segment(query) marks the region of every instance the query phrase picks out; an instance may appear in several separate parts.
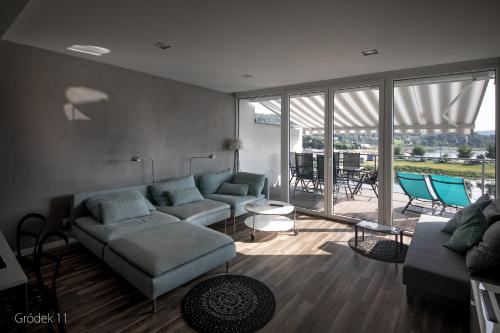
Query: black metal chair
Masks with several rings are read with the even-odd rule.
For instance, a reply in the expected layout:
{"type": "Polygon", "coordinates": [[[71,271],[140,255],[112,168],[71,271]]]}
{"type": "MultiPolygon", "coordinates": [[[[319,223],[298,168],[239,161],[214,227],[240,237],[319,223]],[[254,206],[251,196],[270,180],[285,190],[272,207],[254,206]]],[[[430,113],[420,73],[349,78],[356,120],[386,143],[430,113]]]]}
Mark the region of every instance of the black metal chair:
{"type": "Polygon", "coordinates": [[[362,190],[362,186],[365,184],[370,185],[371,188],[375,194],[378,199],[378,173],[377,169],[372,171],[368,172],[361,172],[361,173],[360,177],[356,180],[357,182],[356,186],[353,192],[353,196],[361,192],[362,190]]]}
{"type": "Polygon", "coordinates": [[[323,189],[322,190],[322,186],[324,186],[324,155],[318,155],[316,156],[317,168],[317,173],[314,182],[313,198],[315,198],[316,194],[317,194],[318,190],[322,193],[323,189]]]}
{"type": "MultiPolygon", "coordinates": [[[[348,182],[347,174],[343,173],[340,169],[340,153],[338,152],[334,152],[333,157],[334,158],[333,165],[333,190],[339,194],[340,194],[340,190],[342,187],[345,191],[346,199],[350,198],[349,197],[348,190],[351,191],[351,189],[348,182]]],[[[338,198],[334,196],[334,201],[338,198]]]]}
{"type": "Polygon", "coordinates": [[[303,191],[308,192],[308,185],[314,182],[315,178],[313,162],[313,153],[295,153],[296,169],[296,180],[294,186],[294,193],[295,195],[296,188],[300,181],[300,183],[303,191]]]}
{"type": "Polygon", "coordinates": [[[348,169],[359,169],[360,167],[361,162],[360,155],[359,153],[343,153],[343,168],[347,170],[348,169]]]}
{"type": "MultiPolygon", "coordinates": [[[[30,313],[39,313],[41,314],[54,313],[55,322],[58,326],[60,332],[65,332],[66,328],[64,315],[60,310],[57,294],[57,280],[62,259],[69,243],[68,237],[63,233],[59,231],[52,231],[43,236],[39,244],[35,258],[35,262],[36,283],[28,285],[28,297],[29,303],[28,305],[30,313]],[[50,287],[45,284],[44,277],[48,272],[42,272],[42,264],[47,261],[51,263],[47,269],[52,269],[52,279],[50,287]],[[65,243],[60,247],[54,249],[49,252],[43,249],[49,240],[61,240],[65,243]]],[[[48,324],[49,331],[53,331],[53,324],[48,324]]]]}
{"type": "Polygon", "coordinates": [[[289,152],[289,166],[290,174],[289,179],[289,183],[290,185],[293,179],[296,175],[296,167],[295,152],[289,152]]]}
{"type": "Polygon", "coordinates": [[[46,219],[43,215],[35,213],[31,213],[26,215],[18,222],[16,240],[17,244],[17,259],[24,271],[29,272],[34,272],[34,259],[36,256],[38,245],[39,245],[40,237],[45,227],[46,223],[46,219]],[[33,246],[33,251],[31,254],[23,256],[21,253],[21,243],[23,238],[31,238],[32,242],[29,244],[33,246]]]}

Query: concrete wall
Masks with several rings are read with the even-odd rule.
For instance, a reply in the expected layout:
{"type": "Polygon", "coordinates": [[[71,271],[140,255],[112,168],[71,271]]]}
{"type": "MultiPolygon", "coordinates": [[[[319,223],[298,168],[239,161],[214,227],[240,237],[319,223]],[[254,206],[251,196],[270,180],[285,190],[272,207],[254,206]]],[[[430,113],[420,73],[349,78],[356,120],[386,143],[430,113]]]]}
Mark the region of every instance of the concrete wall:
{"type": "Polygon", "coordinates": [[[0,173],[2,177],[0,196],[0,229],[14,246],[15,227],[19,219],[28,212],[39,212],[49,216],[51,228],[58,228],[63,217],[69,216],[71,193],[151,182],[150,162],[139,163],[129,161],[132,155],[154,157],[157,180],[189,174],[189,157],[215,153],[216,160],[196,160],[193,164],[195,173],[232,167],[232,152],[224,150],[224,141],[234,136],[234,96],[79,58],[4,41],[0,41],[0,148],[1,154],[0,173]]]}
{"type": "MultiPolygon", "coordinates": [[[[281,130],[281,126],[258,123],[256,123],[254,114],[255,108],[248,100],[240,100],[239,107],[239,137],[243,140],[244,150],[240,150],[240,168],[244,171],[255,172],[265,174],[269,179],[269,183],[270,187],[280,188],[281,183],[280,162],[281,130]]],[[[302,144],[300,130],[294,128],[290,128],[290,145],[294,150],[302,144]]]]}

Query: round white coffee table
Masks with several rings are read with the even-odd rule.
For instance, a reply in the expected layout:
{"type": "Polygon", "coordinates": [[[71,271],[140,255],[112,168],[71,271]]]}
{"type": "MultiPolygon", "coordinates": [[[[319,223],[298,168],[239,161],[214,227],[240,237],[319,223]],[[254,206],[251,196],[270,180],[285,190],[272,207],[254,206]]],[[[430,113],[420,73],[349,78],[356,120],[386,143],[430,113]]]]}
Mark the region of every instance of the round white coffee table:
{"type": "Polygon", "coordinates": [[[294,235],[299,234],[295,226],[296,214],[295,207],[289,203],[272,200],[268,201],[262,201],[245,205],[245,210],[254,214],[244,220],[245,225],[252,229],[251,239],[254,240],[256,230],[263,231],[273,232],[288,231],[293,230],[294,235]],[[293,213],[293,219],[283,215],[290,214],[293,213]]]}

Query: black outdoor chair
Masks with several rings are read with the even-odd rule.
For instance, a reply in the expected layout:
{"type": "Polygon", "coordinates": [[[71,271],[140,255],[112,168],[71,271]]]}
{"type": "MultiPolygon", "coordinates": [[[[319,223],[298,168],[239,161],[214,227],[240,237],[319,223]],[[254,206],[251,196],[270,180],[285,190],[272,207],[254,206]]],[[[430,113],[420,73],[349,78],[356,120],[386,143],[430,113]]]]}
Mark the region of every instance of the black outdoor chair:
{"type": "MultiPolygon", "coordinates": [[[[351,189],[348,182],[347,174],[341,172],[340,167],[340,153],[338,152],[334,152],[333,157],[334,158],[333,165],[333,188],[334,192],[340,193],[340,188],[344,189],[347,200],[349,197],[349,193],[351,189]]],[[[338,198],[334,197],[334,201],[338,198]]]]}
{"type": "Polygon", "coordinates": [[[314,199],[316,195],[318,191],[318,190],[322,193],[324,185],[324,155],[318,155],[316,156],[317,168],[317,173],[314,182],[314,188],[313,197],[314,199]]]}
{"type": "Polygon", "coordinates": [[[344,169],[353,169],[360,168],[361,161],[359,153],[343,153],[343,165],[344,169]]]}
{"type": "MultiPolygon", "coordinates": [[[[52,231],[43,236],[39,244],[35,259],[35,263],[36,283],[28,285],[28,306],[30,313],[38,313],[42,314],[53,313],[55,319],[54,324],[57,324],[60,332],[65,332],[66,328],[64,315],[60,310],[57,294],[57,279],[62,259],[69,243],[68,237],[63,233],[59,231],[52,231]],[[43,248],[49,240],[51,241],[58,240],[62,240],[64,245],[48,252],[43,248]],[[48,269],[52,269],[52,279],[50,287],[45,284],[44,280],[44,276],[50,275],[48,269]],[[42,273],[42,265],[46,260],[52,264],[46,266],[47,270],[42,273]]],[[[48,331],[53,331],[54,327],[48,323],[48,331]]]]}
{"type": "MultiPolygon", "coordinates": [[[[17,253],[17,259],[25,272],[34,272],[34,259],[36,256],[36,254],[41,235],[45,227],[46,219],[43,215],[35,213],[31,213],[26,215],[18,222],[17,229],[16,239],[17,253]],[[28,255],[22,256],[21,251],[21,243],[24,238],[30,238],[31,242],[27,245],[33,246],[33,252],[28,255]]],[[[26,246],[27,242],[24,242],[26,246]]]]}
{"type": "Polygon", "coordinates": [[[296,180],[294,186],[294,195],[296,190],[297,185],[300,183],[303,191],[309,192],[307,187],[309,184],[314,182],[315,178],[313,162],[313,153],[295,153],[296,169],[296,180]]]}
{"type": "Polygon", "coordinates": [[[290,172],[289,183],[290,185],[293,179],[296,175],[296,167],[295,152],[289,152],[289,168],[290,172]]]}
{"type": "Polygon", "coordinates": [[[355,181],[357,182],[354,190],[353,191],[353,196],[361,192],[362,190],[362,186],[365,184],[370,185],[371,188],[375,194],[378,199],[378,173],[377,169],[372,171],[368,172],[361,172],[361,173],[360,177],[355,181]]]}

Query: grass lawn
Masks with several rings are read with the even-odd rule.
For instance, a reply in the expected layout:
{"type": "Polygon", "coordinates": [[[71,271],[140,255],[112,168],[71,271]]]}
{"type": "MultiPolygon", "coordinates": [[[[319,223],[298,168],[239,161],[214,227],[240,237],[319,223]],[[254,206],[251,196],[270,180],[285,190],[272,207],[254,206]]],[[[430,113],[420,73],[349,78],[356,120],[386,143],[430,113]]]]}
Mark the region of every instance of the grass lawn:
{"type": "MultiPolygon", "coordinates": [[[[468,165],[461,163],[439,163],[431,161],[422,162],[414,161],[408,161],[396,160],[394,165],[395,171],[401,171],[430,174],[440,174],[465,178],[476,178],[480,179],[482,176],[482,165],[468,165]]],[[[485,178],[495,179],[495,166],[492,164],[485,164],[485,178]]],[[[363,165],[369,169],[374,167],[374,163],[372,161],[368,161],[363,165]]]]}

